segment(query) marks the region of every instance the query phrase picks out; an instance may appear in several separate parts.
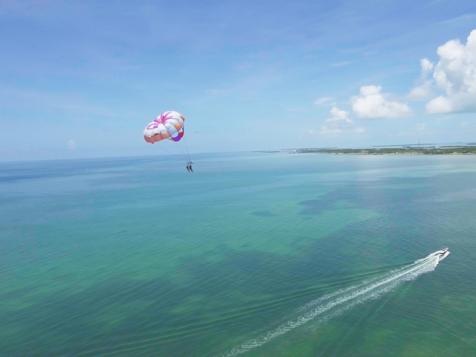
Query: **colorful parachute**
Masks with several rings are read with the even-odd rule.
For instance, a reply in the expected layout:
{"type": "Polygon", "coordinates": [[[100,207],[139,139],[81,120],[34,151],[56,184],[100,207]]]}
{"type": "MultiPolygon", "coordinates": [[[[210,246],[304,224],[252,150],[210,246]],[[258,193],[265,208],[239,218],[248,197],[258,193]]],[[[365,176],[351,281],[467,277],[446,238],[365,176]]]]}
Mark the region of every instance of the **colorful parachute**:
{"type": "Polygon", "coordinates": [[[175,111],[166,111],[159,116],[153,121],[149,123],[146,127],[144,131],[144,137],[145,141],[152,144],[159,141],[166,139],[172,140],[176,142],[180,141],[184,135],[184,125],[185,117],[181,114],[175,111]]]}

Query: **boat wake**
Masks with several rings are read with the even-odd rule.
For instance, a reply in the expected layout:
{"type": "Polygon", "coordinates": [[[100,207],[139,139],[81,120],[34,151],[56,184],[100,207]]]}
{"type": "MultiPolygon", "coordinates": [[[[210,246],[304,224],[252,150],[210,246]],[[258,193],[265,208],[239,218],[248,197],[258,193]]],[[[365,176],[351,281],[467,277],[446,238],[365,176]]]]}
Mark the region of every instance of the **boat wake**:
{"type": "Polygon", "coordinates": [[[255,338],[251,339],[232,349],[223,355],[225,357],[230,357],[239,355],[260,347],[274,339],[291,331],[315,319],[326,320],[339,314],[351,308],[356,305],[378,297],[394,289],[403,282],[410,281],[425,273],[435,270],[440,261],[444,259],[450,253],[447,248],[434,252],[425,257],[403,267],[391,271],[376,278],[367,280],[355,285],[337,291],[337,292],[323,296],[306,304],[297,310],[298,316],[255,338]]]}

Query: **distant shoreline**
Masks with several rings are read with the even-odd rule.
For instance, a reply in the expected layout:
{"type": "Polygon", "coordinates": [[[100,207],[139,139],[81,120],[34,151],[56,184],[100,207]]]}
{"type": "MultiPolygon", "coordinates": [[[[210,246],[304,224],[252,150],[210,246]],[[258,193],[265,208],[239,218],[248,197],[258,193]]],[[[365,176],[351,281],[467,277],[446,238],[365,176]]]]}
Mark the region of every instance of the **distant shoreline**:
{"type": "Polygon", "coordinates": [[[476,146],[449,146],[447,147],[403,147],[391,148],[387,147],[383,148],[303,148],[288,150],[289,153],[301,154],[306,153],[315,153],[338,154],[348,154],[371,155],[476,155],[476,146]]]}

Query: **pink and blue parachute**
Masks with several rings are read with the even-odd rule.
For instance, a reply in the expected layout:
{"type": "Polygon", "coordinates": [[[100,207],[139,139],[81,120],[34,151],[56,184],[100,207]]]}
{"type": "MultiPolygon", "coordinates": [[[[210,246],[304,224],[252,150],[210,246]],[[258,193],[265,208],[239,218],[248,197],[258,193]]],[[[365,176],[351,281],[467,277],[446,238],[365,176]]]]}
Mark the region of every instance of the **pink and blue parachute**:
{"type": "Polygon", "coordinates": [[[176,142],[180,141],[184,135],[184,127],[185,117],[181,114],[175,111],[166,111],[159,116],[154,120],[148,124],[144,130],[144,138],[146,142],[150,143],[154,143],[165,139],[169,139],[176,142]]]}

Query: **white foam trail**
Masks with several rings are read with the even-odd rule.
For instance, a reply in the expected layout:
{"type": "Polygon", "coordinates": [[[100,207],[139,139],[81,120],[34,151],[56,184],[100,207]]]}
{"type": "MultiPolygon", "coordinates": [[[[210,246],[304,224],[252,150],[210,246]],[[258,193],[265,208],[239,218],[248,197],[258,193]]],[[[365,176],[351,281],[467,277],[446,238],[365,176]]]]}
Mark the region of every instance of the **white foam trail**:
{"type": "Polygon", "coordinates": [[[440,260],[438,256],[433,253],[426,257],[418,260],[404,267],[392,271],[374,279],[367,280],[357,285],[352,286],[324,296],[308,303],[299,309],[301,313],[297,318],[288,321],[256,338],[249,340],[225,353],[223,357],[230,357],[239,355],[259,347],[284,334],[311,321],[318,317],[325,319],[329,318],[329,314],[334,316],[356,305],[377,297],[392,290],[402,282],[412,280],[425,273],[433,271],[436,267],[440,260]]]}

